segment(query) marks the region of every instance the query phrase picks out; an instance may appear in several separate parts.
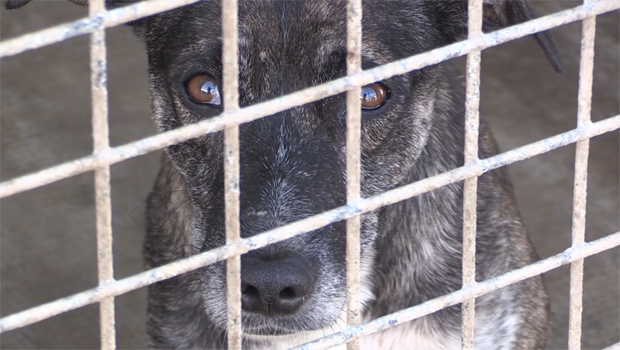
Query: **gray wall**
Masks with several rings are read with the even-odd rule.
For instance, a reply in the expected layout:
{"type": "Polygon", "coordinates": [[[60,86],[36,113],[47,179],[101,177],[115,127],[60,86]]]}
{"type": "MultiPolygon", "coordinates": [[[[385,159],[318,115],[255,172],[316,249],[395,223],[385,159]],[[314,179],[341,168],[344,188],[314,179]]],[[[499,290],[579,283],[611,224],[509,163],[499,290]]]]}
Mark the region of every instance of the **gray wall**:
{"type": "MultiPolygon", "coordinates": [[[[4,316],[96,286],[96,252],[92,172],[2,200],[0,250],[0,312],[4,316]]],[[[92,151],[88,51],[88,37],[84,36],[0,61],[1,164],[0,177],[6,180],[86,155],[92,151]]],[[[482,77],[482,112],[487,118],[503,151],[569,130],[575,126],[580,32],[580,22],[554,30],[566,68],[564,75],[555,74],[534,41],[527,38],[484,51],[482,77]]],[[[543,258],[568,248],[570,240],[574,145],[509,166],[521,212],[537,249],[543,258]]],[[[111,144],[120,145],[155,133],[150,118],[146,74],[146,62],[141,43],[132,37],[126,27],[108,30],[111,144]]],[[[155,153],[112,166],[112,189],[115,263],[116,279],[142,271],[141,242],[144,230],[144,201],[154,179],[160,155],[155,153]]],[[[599,348],[620,341],[620,259],[617,248],[585,260],[583,340],[584,348],[599,348]]],[[[591,146],[586,240],[591,240],[619,231],[619,134],[615,132],[593,139],[591,146]]],[[[1,348],[85,349],[99,347],[98,306],[93,305],[2,335],[0,341],[1,348]]],[[[617,12],[599,17],[597,28],[594,93],[592,118],[598,120],[619,114],[619,17],[617,12]]],[[[61,1],[40,1],[15,12],[0,11],[0,38],[5,39],[84,16],[86,9],[61,1]]],[[[118,348],[144,348],[145,289],[116,298],[118,348]]],[[[568,315],[568,266],[545,274],[555,316],[554,332],[548,347],[552,349],[566,348],[568,315]]],[[[541,15],[576,6],[579,1],[536,1],[531,4],[541,15]]]]}

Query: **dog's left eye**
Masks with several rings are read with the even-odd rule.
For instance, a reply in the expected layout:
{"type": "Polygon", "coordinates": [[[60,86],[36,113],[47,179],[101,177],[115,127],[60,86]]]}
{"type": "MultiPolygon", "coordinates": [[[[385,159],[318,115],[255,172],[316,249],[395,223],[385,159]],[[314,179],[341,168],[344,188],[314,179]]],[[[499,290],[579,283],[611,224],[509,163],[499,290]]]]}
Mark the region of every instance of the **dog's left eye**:
{"type": "Polygon", "coordinates": [[[202,74],[194,77],[189,80],[186,85],[187,93],[194,102],[202,104],[207,104],[217,106],[221,105],[221,98],[217,82],[215,78],[207,74],[202,74]]]}
{"type": "Polygon", "coordinates": [[[389,95],[389,91],[387,87],[380,83],[375,83],[362,87],[360,96],[362,108],[366,110],[371,110],[376,109],[384,105],[384,104],[388,99],[389,95]]]}

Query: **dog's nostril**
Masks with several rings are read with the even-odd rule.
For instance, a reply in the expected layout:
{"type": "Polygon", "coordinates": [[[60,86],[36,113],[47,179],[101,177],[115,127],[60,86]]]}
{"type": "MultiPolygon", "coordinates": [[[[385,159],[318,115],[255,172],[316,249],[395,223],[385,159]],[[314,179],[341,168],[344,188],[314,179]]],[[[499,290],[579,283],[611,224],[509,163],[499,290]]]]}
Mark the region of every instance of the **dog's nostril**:
{"type": "Polygon", "coordinates": [[[244,296],[248,297],[246,298],[258,299],[260,298],[260,294],[259,291],[253,286],[249,285],[242,290],[243,297],[244,296]]]}
{"type": "Polygon", "coordinates": [[[279,295],[279,298],[283,300],[291,300],[297,298],[299,298],[292,287],[287,287],[282,290],[279,295]]]}

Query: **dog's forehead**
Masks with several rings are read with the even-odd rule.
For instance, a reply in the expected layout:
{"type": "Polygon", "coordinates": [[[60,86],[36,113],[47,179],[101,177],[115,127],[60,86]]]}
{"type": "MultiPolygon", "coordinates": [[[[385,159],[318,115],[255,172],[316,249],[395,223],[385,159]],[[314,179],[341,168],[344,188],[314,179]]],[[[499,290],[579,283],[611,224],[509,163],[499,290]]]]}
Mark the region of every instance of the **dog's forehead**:
{"type": "MultiPolygon", "coordinates": [[[[242,66],[246,63],[274,64],[287,62],[294,65],[298,64],[320,66],[334,53],[346,53],[346,1],[342,0],[241,0],[239,4],[239,50],[242,66]]],[[[388,1],[393,6],[387,6],[386,1],[368,0],[364,2],[364,30],[363,51],[365,56],[375,62],[381,64],[427,48],[432,28],[426,14],[424,1],[413,0],[403,1],[388,1]]],[[[159,21],[153,37],[170,36],[167,47],[162,47],[171,55],[186,57],[221,53],[221,16],[220,3],[216,1],[204,1],[171,14],[163,21],[159,21]]]]}
{"type": "Polygon", "coordinates": [[[328,1],[291,1],[245,2],[246,6],[242,6],[239,24],[239,42],[241,55],[250,56],[254,53],[259,53],[263,61],[269,59],[275,62],[293,58],[299,58],[303,56],[307,59],[318,58],[329,55],[329,53],[346,48],[346,26],[345,22],[346,14],[346,4],[342,1],[330,0],[328,1]]]}

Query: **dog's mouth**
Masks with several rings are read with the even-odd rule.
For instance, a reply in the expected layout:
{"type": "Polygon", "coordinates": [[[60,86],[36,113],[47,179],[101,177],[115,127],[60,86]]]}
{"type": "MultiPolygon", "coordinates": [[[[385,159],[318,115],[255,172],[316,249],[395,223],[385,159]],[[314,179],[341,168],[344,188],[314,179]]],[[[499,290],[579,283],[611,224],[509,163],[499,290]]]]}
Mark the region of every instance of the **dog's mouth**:
{"type": "Polygon", "coordinates": [[[304,317],[278,317],[274,318],[268,317],[258,317],[251,315],[255,317],[244,317],[243,324],[243,333],[246,338],[258,340],[267,338],[280,337],[296,337],[305,334],[320,331],[322,332],[327,329],[340,329],[341,327],[339,320],[347,318],[344,314],[332,320],[325,319],[323,320],[309,320],[304,317]]]}
{"type": "Polygon", "coordinates": [[[262,344],[267,346],[268,349],[273,342],[284,344],[287,344],[286,347],[292,347],[300,345],[334,333],[344,328],[346,325],[336,322],[336,323],[326,327],[318,329],[304,329],[291,329],[285,326],[278,326],[272,324],[248,327],[244,327],[243,336],[246,341],[254,342],[257,344],[262,344]]]}
{"type": "Polygon", "coordinates": [[[292,335],[303,332],[314,331],[318,328],[322,328],[329,325],[324,325],[319,322],[309,322],[303,317],[278,317],[274,318],[270,317],[256,317],[256,315],[251,315],[255,317],[244,317],[243,328],[243,333],[248,336],[267,337],[292,335]]]}
{"type": "Polygon", "coordinates": [[[289,335],[297,333],[301,331],[297,329],[295,330],[275,325],[271,324],[272,325],[265,325],[245,327],[243,329],[244,334],[251,336],[278,336],[289,335]]]}

